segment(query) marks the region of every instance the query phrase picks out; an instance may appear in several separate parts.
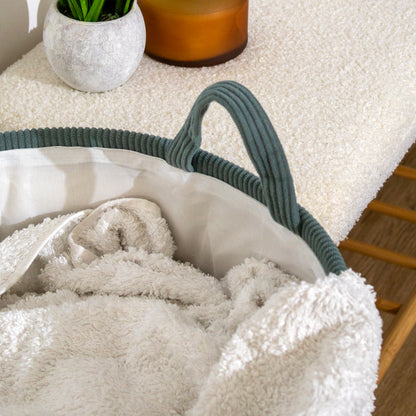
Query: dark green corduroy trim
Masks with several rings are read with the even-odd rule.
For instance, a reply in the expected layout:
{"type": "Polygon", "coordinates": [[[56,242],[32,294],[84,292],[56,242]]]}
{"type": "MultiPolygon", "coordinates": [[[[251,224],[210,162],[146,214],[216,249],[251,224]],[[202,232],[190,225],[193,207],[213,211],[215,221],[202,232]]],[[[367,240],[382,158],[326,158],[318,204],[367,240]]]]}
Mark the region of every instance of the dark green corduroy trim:
{"type": "Polygon", "coordinates": [[[13,131],[11,132],[0,133],[0,150],[8,150],[30,148],[38,148],[55,146],[76,147],[94,147],[129,150],[135,151],[152,156],[163,158],[168,139],[150,135],[120,130],[96,128],[67,128],[51,128],[13,131]]]}
{"type": "Polygon", "coordinates": [[[304,239],[319,259],[326,273],[332,272],[338,274],[347,268],[339,251],[325,231],[308,212],[297,204],[293,181],[283,149],[271,122],[259,103],[249,90],[234,81],[223,81],[206,88],[197,99],[184,125],[174,140],[119,130],[79,128],[66,128],[29,130],[10,132],[0,134],[0,150],[5,150],[54,146],[76,146],[131,150],[163,159],[174,166],[190,172],[195,171],[218,179],[236,188],[266,205],[275,221],[281,224],[304,239]],[[227,109],[238,128],[249,156],[259,175],[259,178],[239,167],[214,155],[200,150],[202,119],[209,106],[214,100],[227,109]]]}
{"type": "MultiPolygon", "coordinates": [[[[267,206],[263,193],[260,179],[256,176],[240,167],[228,161],[204,151],[199,150],[196,154],[193,160],[194,171],[200,173],[211,176],[224,182],[243,192],[267,206]],[[228,175],[223,174],[228,171],[228,175]]],[[[309,246],[318,258],[325,272],[339,274],[346,269],[345,263],[338,249],[330,237],[318,222],[301,206],[297,204],[300,216],[300,220],[298,234],[309,246]]]]}
{"type": "Polygon", "coordinates": [[[249,156],[260,178],[266,204],[275,220],[293,232],[298,233],[300,217],[297,205],[294,187],[288,164],[283,149],[275,131],[267,115],[255,97],[244,86],[232,81],[223,81],[212,85],[204,90],[196,100],[184,125],[176,137],[168,146],[166,157],[167,162],[174,166],[190,172],[194,171],[194,158],[201,145],[201,128],[203,116],[212,102],[217,102],[226,108],[238,128],[249,156]]]}
{"type": "MultiPolygon", "coordinates": [[[[118,130],[87,128],[46,128],[0,133],[0,150],[5,150],[59,146],[95,147],[130,150],[163,159],[166,157],[166,149],[171,140],[151,135],[118,130]]],[[[202,150],[198,150],[193,159],[193,165],[196,172],[216,178],[230,185],[262,203],[265,204],[262,188],[259,178],[249,172],[234,164],[202,150]]],[[[300,216],[299,231],[300,235],[310,247],[320,261],[326,273],[333,273],[338,274],[347,268],[339,251],[325,231],[313,217],[303,208],[298,205],[300,216]]]]}

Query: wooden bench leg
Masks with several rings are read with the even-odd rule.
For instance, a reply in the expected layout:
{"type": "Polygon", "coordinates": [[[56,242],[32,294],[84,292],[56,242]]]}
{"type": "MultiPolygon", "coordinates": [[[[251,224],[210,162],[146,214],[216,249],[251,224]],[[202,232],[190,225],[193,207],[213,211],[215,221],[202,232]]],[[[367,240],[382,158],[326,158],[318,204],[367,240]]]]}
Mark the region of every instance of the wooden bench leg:
{"type": "Polygon", "coordinates": [[[389,367],[411,331],[416,323],[416,289],[415,289],[409,302],[401,307],[393,322],[392,327],[385,338],[380,357],[379,366],[378,383],[380,382],[389,367]]]}
{"type": "MultiPolygon", "coordinates": [[[[408,303],[402,305],[386,299],[378,298],[376,304],[379,310],[391,313],[396,314],[390,330],[384,338],[379,364],[378,384],[381,381],[391,364],[413,328],[416,324],[416,288],[412,294],[408,303]]],[[[416,258],[408,256],[355,240],[347,239],[340,243],[339,247],[343,249],[351,251],[392,263],[411,269],[416,269],[416,258]]],[[[376,200],[374,200],[367,206],[368,210],[397,218],[412,223],[416,223],[416,211],[405,209],[376,200]]],[[[412,180],[416,180],[416,169],[401,165],[394,171],[394,175],[400,176],[412,180]]]]}

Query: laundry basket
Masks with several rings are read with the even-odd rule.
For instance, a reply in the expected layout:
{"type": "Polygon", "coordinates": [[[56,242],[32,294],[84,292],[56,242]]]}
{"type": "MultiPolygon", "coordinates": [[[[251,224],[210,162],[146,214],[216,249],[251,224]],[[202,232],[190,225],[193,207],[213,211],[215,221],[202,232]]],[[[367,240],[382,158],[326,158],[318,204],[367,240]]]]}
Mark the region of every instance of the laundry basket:
{"type": "MultiPolygon", "coordinates": [[[[235,82],[226,81],[215,84],[203,91],[196,101],[183,127],[173,140],[146,134],[95,128],[47,128],[1,133],[0,139],[0,242],[15,231],[45,218],[96,206],[108,200],[124,197],[138,197],[147,199],[159,205],[170,227],[177,246],[176,258],[193,264],[205,272],[220,278],[231,268],[249,257],[269,260],[303,281],[299,290],[307,295],[309,288],[334,287],[327,304],[315,302],[329,339],[337,339],[321,354],[305,354],[305,362],[299,365],[289,359],[282,372],[272,375],[276,383],[268,381],[268,399],[248,393],[261,381],[261,373],[248,384],[243,377],[238,398],[229,396],[221,381],[221,394],[216,394],[214,389],[201,398],[191,414],[220,415],[318,415],[368,415],[373,409],[374,391],[376,384],[377,362],[381,341],[379,317],[374,305],[374,294],[358,275],[347,269],[337,248],[322,227],[297,201],[289,167],[279,140],[266,114],[250,92],[235,82]],[[202,119],[210,104],[215,101],[227,109],[238,128],[258,177],[227,161],[200,149],[202,119]],[[344,323],[352,332],[341,334],[344,323]]],[[[316,312],[310,310],[297,318],[296,301],[287,299],[289,309],[293,306],[291,319],[308,327],[308,317],[316,312]]],[[[288,353],[289,347],[271,355],[273,360],[288,353]]],[[[241,360],[248,359],[240,349],[241,360]]]]}

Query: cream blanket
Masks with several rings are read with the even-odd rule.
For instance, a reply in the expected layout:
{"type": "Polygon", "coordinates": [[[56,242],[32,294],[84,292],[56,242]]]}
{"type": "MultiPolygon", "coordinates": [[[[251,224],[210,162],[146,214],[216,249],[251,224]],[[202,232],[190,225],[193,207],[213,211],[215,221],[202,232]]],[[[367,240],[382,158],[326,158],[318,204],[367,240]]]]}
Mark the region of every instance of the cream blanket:
{"type": "Polygon", "coordinates": [[[374,305],[374,294],[361,278],[349,270],[339,276],[330,275],[311,284],[289,275],[265,260],[249,259],[233,268],[220,280],[205,274],[191,265],[177,262],[172,257],[175,250],[173,238],[159,208],[151,202],[139,199],[124,199],[108,202],[95,209],[59,217],[17,232],[0,243],[0,415],[162,415],[208,416],[213,415],[370,415],[373,405],[378,356],[381,342],[381,322],[374,305]]]}

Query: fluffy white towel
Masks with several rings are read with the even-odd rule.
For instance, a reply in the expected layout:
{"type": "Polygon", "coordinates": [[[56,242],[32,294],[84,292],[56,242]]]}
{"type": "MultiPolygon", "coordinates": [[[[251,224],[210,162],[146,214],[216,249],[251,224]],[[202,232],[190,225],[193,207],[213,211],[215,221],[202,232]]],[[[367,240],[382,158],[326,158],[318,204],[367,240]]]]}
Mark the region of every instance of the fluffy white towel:
{"type": "Polygon", "coordinates": [[[52,220],[48,218],[36,227],[30,226],[18,232],[7,238],[1,243],[0,258],[0,295],[4,293],[16,283],[19,284],[13,289],[24,292],[30,288],[37,287],[34,282],[30,282],[28,287],[27,279],[22,278],[39,254],[42,258],[42,249],[47,253],[52,249],[53,254],[59,247],[62,252],[62,237],[67,229],[71,230],[74,224],[86,216],[89,210],[85,210],[74,214],[64,215],[56,218],[52,220]],[[49,249],[47,246],[51,241],[49,249]],[[19,279],[24,281],[23,285],[21,280],[20,283],[19,279]]]}
{"type": "Polygon", "coordinates": [[[149,201],[125,199],[109,202],[92,211],[45,222],[18,232],[0,243],[0,251],[5,261],[0,264],[1,283],[7,291],[0,299],[0,415],[187,415],[369,415],[372,410],[381,335],[381,322],[374,305],[374,294],[359,276],[350,271],[338,276],[330,275],[311,284],[288,275],[271,263],[250,259],[230,270],[221,281],[205,274],[191,265],[177,262],[172,257],[174,250],[173,239],[158,207],[149,201]],[[9,272],[15,255],[28,265],[34,251],[24,250],[35,243],[42,246],[37,259],[44,268],[36,278],[43,293],[15,294],[16,275],[9,272]],[[48,226],[54,221],[58,231],[48,226]]]}
{"type": "Polygon", "coordinates": [[[175,250],[174,244],[165,220],[161,216],[160,208],[154,204],[142,199],[132,199],[126,198],[121,200],[111,201],[103,204],[92,212],[88,217],[73,229],[68,239],[72,262],[76,265],[88,263],[106,253],[114,253],[119,250],[131,247],[140,247],[150,252],[157,252],[171,257],[175,250]]]}

